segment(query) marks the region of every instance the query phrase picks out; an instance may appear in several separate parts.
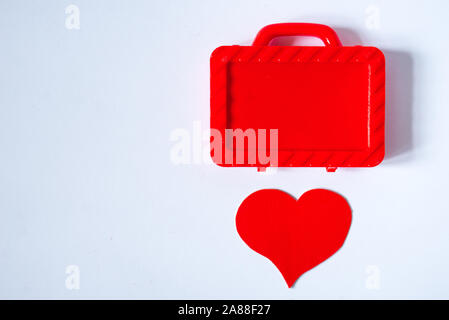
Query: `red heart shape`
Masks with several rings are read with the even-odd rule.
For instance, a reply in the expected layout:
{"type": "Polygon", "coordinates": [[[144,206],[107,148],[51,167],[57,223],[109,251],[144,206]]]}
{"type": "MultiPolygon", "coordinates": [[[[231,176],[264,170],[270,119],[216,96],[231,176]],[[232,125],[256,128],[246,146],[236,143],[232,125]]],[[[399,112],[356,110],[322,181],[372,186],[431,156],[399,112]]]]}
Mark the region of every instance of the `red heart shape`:
{"type": "Polygon", "coordinates": [[[245,243],[252,249],[272,261],[282,274],[290,288],[301,275],[332,256],[343,244],[350,228],[352,216],[350,207],[347,201],[337,193],[322,189],[315,189],[305,192],[297,201],[291,196],[283,191],[272,189],[265,189],[253,193],[246,198],[239,207],[236,218],[237,231],[245,243]]]}

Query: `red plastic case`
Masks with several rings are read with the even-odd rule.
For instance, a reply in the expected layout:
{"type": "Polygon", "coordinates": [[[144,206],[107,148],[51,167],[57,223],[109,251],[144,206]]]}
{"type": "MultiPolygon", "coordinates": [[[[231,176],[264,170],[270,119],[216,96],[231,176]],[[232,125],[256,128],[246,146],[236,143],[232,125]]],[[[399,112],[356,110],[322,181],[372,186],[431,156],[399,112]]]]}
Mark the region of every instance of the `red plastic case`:
{"type": "Polygon", "coordinates": [[[214,50],[211,56],[211,130],[211,152],[212,158],[219,166],[262,167],[274,166],[285,167],[325,167],[332,171],[339,167],[371,167],[380,163],[384,156],[385,90],[385,60],[381,51],[375,47],[353,46],[348,47],[342,46],[335,32],[328,26],[316,24],[296,23],[266,25],[258,34],[252,46],[222,46],[214,50]],[[283,46],[269,46],[270,41],[276,36],[315,36],[323,40],[325,47],[283,46]],[[265,139],[266,152],[274,150],[268,138],[270,129],[277,129],[278,139],[277,149],[278,155],[276,163],[264,163],[259,157],[251,158],[251,154],[258,154],[261,139],[265,139]],[[256,136],[257,142],[254,146],[249,143],[249,137],[239,146],[232,137],[228,142],[226,129],[241,129],[244,133],[248,129],[266,129],[266,136],[256,136]],[[237,152],[243,152],[245,159],[236,159],[237,152]],[[216,141],[218,133],[222,135],[222,141],[216,141]],[[223,148],[220,152],[216,152],[218,144],[223,148]]]}

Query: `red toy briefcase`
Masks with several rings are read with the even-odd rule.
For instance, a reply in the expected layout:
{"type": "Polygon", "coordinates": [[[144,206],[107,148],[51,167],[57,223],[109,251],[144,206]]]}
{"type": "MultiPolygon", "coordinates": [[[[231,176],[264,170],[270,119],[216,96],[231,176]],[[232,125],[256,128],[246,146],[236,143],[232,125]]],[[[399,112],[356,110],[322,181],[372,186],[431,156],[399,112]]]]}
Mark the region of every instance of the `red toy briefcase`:
{"type": "Polygon", "coordinates": [[[370,167],[379,164],[384,156],[385,86],[385,60],[381,51],[375,47],[353,46],[348,47],[342,46],[335,32],[328,26],[304,23],[285,23],[265,26],[258,34],[252,46],[220,46],[211,54],[211,155],[214,162],[221,166],[240,167],[326,167],[330,172],[339,167],[370,167]],[[292,46],[269,46],[270,41],[277,36],[318,36],[326,46],[318,47],[292,46]]]}

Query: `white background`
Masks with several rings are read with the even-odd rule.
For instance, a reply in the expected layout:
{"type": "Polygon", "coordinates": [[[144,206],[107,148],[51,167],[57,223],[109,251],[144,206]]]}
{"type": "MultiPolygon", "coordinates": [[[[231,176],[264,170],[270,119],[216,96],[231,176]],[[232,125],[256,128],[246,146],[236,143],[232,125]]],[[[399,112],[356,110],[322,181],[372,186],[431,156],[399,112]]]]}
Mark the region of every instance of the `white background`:
{"type": "Polygon", "coordinates": [[[0,2],[0,298],[235,298],[293,299],[326,298],[449,298],[449,213],[448,190],[449,126],[448,1],[241,1],[10,1],[0,2]],[[385,52],[387,67],[387,97],[386,114],[387,152],[385,161],[377,168],[341,169],[327,174],[323,168],[303,168],[281,169],[273,174],[262,174],[253,169],[228,169],[206,164],[174,165],[169,154],[176,142],[169,140],[175,129],[184,129],[192,135],[195,120],[207,131],[209,123],[209,55],[215,47],[227,44],[249,45],[261,26],[278,22],[318,22],[335,28],[344,45],[373,45],[385,52]],[[334,190],[347,198],[353,210],[353,222],[346,243],[336,255],[302,276],[292,289],[288,289],[277,269],[265,258],[249,249],[238,236],[234,222],[237,207],[247,195],[261,188],[278,188],[297,196],[317,186],[334,190]],[[67,29],[65,8],[72,3],[80,8],[80,30],[67,29]],[[66,286],[66,267],[75,264],[80,271],[80,289],[69,290],[66,286]]]}

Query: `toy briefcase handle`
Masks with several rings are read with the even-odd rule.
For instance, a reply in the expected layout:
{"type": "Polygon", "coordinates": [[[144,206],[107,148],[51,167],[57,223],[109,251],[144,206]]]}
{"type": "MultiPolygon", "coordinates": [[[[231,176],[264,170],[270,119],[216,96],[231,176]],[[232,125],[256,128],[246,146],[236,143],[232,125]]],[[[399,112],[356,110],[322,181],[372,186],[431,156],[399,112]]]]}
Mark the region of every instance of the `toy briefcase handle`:
{"type": "Polygon", "coordinates": [[[374,167],[383,160],[385,147],[385,58],[378,48],[366,46],[342,46],[334,29],[324,25],[307,23],[280,23],[266,26],[260,30],[251,46],[228,45],[216,48],[211,56],[211,155],[214,162],[224,167],[323,167],[332,172],[338,167],[374,167]],[[313,36],[322,40],[326,46],[270,46],[270,40],[281,36],[313,36]]]}
{"type": "Polygon", "coordinates": [[[320,24],[302,23],[281,23],[279,24],[272,24],[266,26],[259,31],[252,45],[255,46],[268,46],[271,40],[277,37],[284,36],[313,36],[321,39],[326,46],[331,47],[340,47],[341,45],[339,38],[333,29],[325,25],[320,24]]]}

